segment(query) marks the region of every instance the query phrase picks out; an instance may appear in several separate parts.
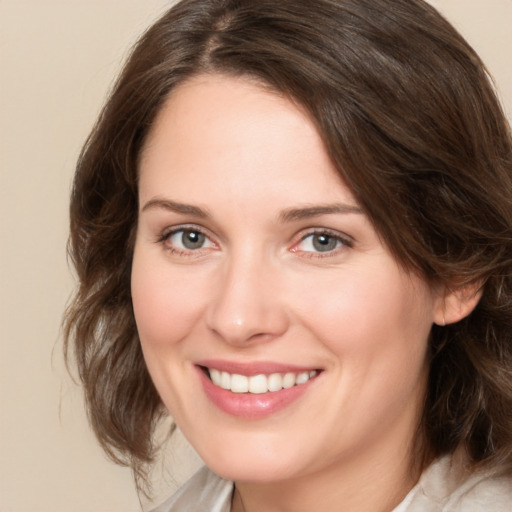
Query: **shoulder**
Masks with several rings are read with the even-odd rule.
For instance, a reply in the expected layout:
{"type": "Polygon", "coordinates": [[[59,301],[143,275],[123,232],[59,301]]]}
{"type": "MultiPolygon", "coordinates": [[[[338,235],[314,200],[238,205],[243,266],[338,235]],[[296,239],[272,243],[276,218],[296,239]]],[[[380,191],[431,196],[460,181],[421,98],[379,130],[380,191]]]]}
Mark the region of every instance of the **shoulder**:
{"type": "Polygon", "coordinates": [[[231,497],[233,489],[233,483],[223,479],[214,474],[207,467],[202,467],[173,495],[156,508],[151,512],[196,512],[200,511],[217,512],[229,512],[231,504],[231,497]]]}
{"type": "Polygon", "coordinates": [[[394,512],[510,512],[512,501],[512,476],[499,475],[484,471],[476,472],[469,475],[460,470],[450,457],[445,457],[431,465],[424,473],[416,486],[394,512]]]}
{"type": "Polygon", "coordinates": [[[449,501],[450,508],[446,509],[450,511],[487,512],[510,512],[512,509],[512,476],[507,476],[477,475],[469,479],[449,501]]]}

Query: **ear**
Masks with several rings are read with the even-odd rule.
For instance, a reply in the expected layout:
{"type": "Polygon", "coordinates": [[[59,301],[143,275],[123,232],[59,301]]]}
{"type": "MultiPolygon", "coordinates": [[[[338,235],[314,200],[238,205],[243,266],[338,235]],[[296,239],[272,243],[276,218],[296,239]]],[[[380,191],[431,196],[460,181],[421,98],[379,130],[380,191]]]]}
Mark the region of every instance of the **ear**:
{"type": "Polygon", "coordinates": [[[474,309],[478,303],[482,295],[483,287],[483,283],[479,280],[478,282],[453,288],[444,287],[440,294],[435,308],[434,317],[434,322],[438,325],[443,326],[455,323],[461,320],[470,314],[474,309]]]}

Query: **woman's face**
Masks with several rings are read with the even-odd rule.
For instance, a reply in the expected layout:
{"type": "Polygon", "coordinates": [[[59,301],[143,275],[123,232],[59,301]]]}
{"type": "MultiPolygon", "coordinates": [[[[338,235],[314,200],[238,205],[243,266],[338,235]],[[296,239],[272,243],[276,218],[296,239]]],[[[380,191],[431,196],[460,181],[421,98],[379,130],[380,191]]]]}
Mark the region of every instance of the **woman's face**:
{"type": "Polygon", "coordinates": [[[427,375],[426,352],[429,331],[441,301],[422,279],[403,270],[395,261],[331,163],[315,127],[299,107],[247,80],[210,75],[194,78],[175,90],[161,111],[147,141],[140,166],[140,210],[133,264],[132,291],[136,320],[147,366],[162,399],[180,428],[209,467],[226,478],[250,481],[284,480],[365,460],[375,464],[408,451],[418,426],[427,375]]]}

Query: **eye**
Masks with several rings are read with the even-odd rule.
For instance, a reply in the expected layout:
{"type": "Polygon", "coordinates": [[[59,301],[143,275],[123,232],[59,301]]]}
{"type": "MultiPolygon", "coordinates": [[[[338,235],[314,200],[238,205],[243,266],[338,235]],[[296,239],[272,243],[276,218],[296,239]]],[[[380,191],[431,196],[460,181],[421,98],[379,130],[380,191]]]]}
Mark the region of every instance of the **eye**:
{"type": "Polygon", "coordinates": [[[175,252],[182,253],[186,253],[190,251],[197,251],[201,249],[216,247],[215,245],[208,236],[198,229],[190,228],[179,228],[165,234],[162,238],[162,240],[168,248],[175,252]]]}
{"type": "Polygon", "coordinates": [[[303,236],[293,249],[294,252],[315,253],[332,253],[343,247],[351,247],[351,242],[339,234],[338,234],[327,231],[318,231],[303,236]]]}

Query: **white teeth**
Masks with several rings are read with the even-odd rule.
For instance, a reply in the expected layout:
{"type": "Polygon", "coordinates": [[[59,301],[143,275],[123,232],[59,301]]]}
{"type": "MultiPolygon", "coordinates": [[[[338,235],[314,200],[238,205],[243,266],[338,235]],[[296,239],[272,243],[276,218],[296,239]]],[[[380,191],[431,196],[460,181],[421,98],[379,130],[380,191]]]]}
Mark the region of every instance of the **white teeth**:
{"type": "Polygon", "coordinates": [[[249,378],[245,376],[237,374],[231,374],[231,391],[235,393],[245,393],[249,391],[249,378]]]}
{"type": "Polygon", "coordinates": [[[283,379],[281,375],[277,373],[268,376],[267,381],[267,383],[268,391],[272,392],[281,390],[283,387],[283,379]]]}
{"type": "Polygon", "coordinates": [[[267,378],[265,375],[258,375],[249,377],[249,393],[260,394],[268,392],[267,378]]]}
{"type": "Polygon", "coordinates": [[[275,373],[267,375],[261,374],[249,377],[238,374],[232,374],[214,369],[208,369],[211,380],[217,386],[235,393],[243,393],[262,394],[268,392],[274,392],[283,389],[288,389],[294,386],[304,384],[319,373],[315,370],[297,373],[289,372],[285,374],[275,373]]]}
{"type": "Polygon", "coordinates": [[[218,370],[214,369],[210,369],[209,372],[211,380],[218,386],[221,386],[221,372],[218,370]]]}
{"type": "Polygon", "coordinates": [[[229,373],[225,372],[221,372],[221,378],[219,386],[220,385],[223,389],[230,390],[231,388],[231,376],[229,373]]]}
{"type": "Polygon", "coordinates": [[[283,388],[286,389],[290,388],[294,386],[296,382],[296,375],[293,373],[287,373],[284,375],[283,382],[283,388]]]}
{"type": "Polygon", "coordinates": [[[303,372],[298,375],[296,379],[296,384],[302,384],[308,381],[310,377],[309,376],[309,372],[303,372]]]}

